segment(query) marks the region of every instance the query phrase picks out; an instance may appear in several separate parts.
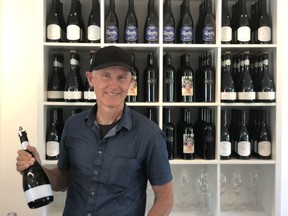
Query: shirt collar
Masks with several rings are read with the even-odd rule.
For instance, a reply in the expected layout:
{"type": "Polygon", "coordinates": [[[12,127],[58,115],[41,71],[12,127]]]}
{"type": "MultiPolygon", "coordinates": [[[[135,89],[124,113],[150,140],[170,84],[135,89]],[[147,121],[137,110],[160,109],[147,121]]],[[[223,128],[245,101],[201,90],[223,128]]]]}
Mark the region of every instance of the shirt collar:
{"type": "MultiPolygon", "coordinates": [[[[126,103],[124,106],[124,111],[122,116],[117,126],[117,131],[121,129],[123,127],[127,129],[127,130],[131,130],[132,126],[132,122],[131,111],[129,107],[128,107],[126,103]]],[[[85,120],[87,124],[91,127],[94,125],[95,125],[96,118],[97,106],[97,102],[87,113],[85,117],[85,120]]]]}

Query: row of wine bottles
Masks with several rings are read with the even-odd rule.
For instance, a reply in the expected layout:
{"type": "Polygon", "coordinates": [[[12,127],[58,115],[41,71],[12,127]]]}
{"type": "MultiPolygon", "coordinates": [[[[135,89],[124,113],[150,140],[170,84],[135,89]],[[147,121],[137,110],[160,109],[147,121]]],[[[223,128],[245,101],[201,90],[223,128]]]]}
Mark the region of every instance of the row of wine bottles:
{"type": "MultiPolygon", "coordinates": [[[[246,0],[239,0],[231,6],[232,16],[230,16],[228,4],[228,0],[224,0],[222,4],[221,43],[225,44],[234,43],[242,44],[253,43],[259,43],[266,44],[272,42],[272,25],[271,17],[267,12],[267,7],[266,0],[259,0],[255,3],[251,5],[251,13],[249,17],[247,10],[246,0]]],[[[51,8],[47,14],[46,35],[47,41],[52,42],[82,42],[99,43],[101,38],[100,11],[100,5],[98,0],[92,0],[92,7],[86,26],[82,18],[81,3],[79,0],[71,0],[71,9],[66,22],[63,15],[63,3],[58,0],[52,0],[51,8]]],[[[165,0],[163,7],[163,43],[204,44],[215,44],[216,38],[216,34],[215,17],[212,11],[212,0],[204,0],[199,6],[199,16],[198,21],[195,27],[191,13],[189,0],[183,0],[180,9],[180,15],[177,26],[172,10],[171,0],[165,0]]],[[[159,25],[158,14],[155,9],[154,0],[149,0],[147,6],[147,14],[144,27],[143,38],[143,43],[159,43],[159,25]]],[[[105,43],[119,43],[120,33],[118,18],[115,8],[115,0],[110,0],[109,7],[105,21],[105,43]]],[[[138,21],[134,8],[134,0],[129,0],[129,7],[125,18],[124,33],[124,43],[138,43],[140,39],[138,21]]]]}
{"type": "Polygon", "coordinates": [[[272,43],[272,24],[271,15],[267,11],[267,5],[266,0],[259,0],[255,3],[250,5],[250,16],[248,15],[247,10],[246,0],[239,0],[233,4],[231,9],[232,13],[232,16],[230,16],[228,5],[228,0],[224,0],[222,3],[222,12],[221,35],[221,42],[224,44],[236,43],[237,44],[267,44],[272,43]]]}
{"type": "Polygon", "coordinates": [[[239,54],[236,54],[232,56],[230,51],[225,51],[222,56],[221,79],[221,102],[233,102],[237,101],[242,102],[252,102],[256,101],[261,102],[275,102],[276,92],[274,80],[271,71],[270,73],[269,59],[269,55],[266,51],[262,53],[251,54],[249,51],[245,51],[239,54]]]}
{"type": "MultiPolygon", "coordinates": [[[[196,101],[215,102],[215,69],[212,65],[212,57],[211,53],[206,53],[200,56],[200,67],[195,74],[190,65],[190,54],[188,53],[181,55],[180,60],[181,67],[176,74],[176,69],[172,66],[172,58],[171,52],[167,52],[164,56],[163,75],[163,101],[168,102],[191,102],[196,101]]],[[[56,52],[53,55],[53,65],[48,79],[47,98],[48,101],[63,101],[72,102],[81,101],[94,102],[97,100],[92,87],[91,89],[88,82],[83,83],[83,81],[79,66],[80,57],[76,50],[70,50],[70,66],[68,75],[65,78],[63,63],[64,59],[62,53],[56,52]]],[[[144,101],[151,102],[158,102],[159,82],[159,76],[158,67],[155,62],[155,56],[154,52],[149,52],[147,58],[147,65],[141,76],[143,76],[143,83],[140,84],[144,87],[144,101]]],[[[131,53],[131,58],[133,63],[133,67],[135,72],[131,86],[126,99],[127,102],[136,102],[141,101],[139,98],[139,92],[140,76],[138,68],[135,65],[135,53],[131,53]]],[[[90,53],[90,61],[93,57],[95,52],[93,49],[90,53]]]]}
{"type": "Polygon", "coordinates": [[[271,159],[272,155],[272,145],[271,134],[270,129],[268,123],[269,118],[268,117],[267,110],[255,108],[252,108],[248,111],[244,109],[232,109],[231,112],[230,125],[227,120],[228,118],[228,111],[224,109],[221,112],[221,132],[220,151],[220,155],[221,159],[229,159],[233,156],[240,159],[250,159],[252,156],[261,159],[271,159]],[[249,121],[248,118],[248,113],[249,115],[249,121]]]}
{"type": "Polygon", "coordinates": [[[192,113],[190,109],[186,108],[181,109],[181,117],[176,127],[173,123],[171,119],[172,112],[170,108],[164,108],[164,115],[163,130],[166,135],[166,141],[169,159],[180,158],[189,160],[197,158],[196,156],[203,159],[210,160],[215,159],[215,143],[216,139],[215,134],[215,126],[213,122],[213,110],[209,108],[200,108],[199,111],[200,114],[198,119],[193,126],[192,121],[192,113]]]}

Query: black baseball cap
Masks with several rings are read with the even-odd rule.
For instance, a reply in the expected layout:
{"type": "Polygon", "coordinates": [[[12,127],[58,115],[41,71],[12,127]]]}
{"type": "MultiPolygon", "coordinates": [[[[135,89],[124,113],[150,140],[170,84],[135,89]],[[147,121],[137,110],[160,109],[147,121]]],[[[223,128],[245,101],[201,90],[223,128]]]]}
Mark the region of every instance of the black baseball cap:
{"type": "Polygon", "coordinates": [[[125,67],[131,71],[132,72],[133,72],[132,63],[132,59],[130,53],[123,49],[119,47],[115,46],[106,46],[108,47],[101,48],[97,50],[94,56],[90,66],[90,71],[103,69],[104,68],[112,66],[121,66],[125,67]]]}

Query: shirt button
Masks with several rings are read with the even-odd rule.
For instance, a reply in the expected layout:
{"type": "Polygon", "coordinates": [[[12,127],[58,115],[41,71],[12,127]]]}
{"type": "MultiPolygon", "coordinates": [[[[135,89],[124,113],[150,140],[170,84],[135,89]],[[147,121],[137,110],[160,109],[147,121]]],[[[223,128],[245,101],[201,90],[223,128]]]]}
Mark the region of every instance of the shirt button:
{"type": "Polygon", "coordinates": [[[93,192],[91,192],[91,194],[93,197],[95,193],[93,192]]]}
{"type": "Polygon", "coordinates": [[[98,175],[98,171],[94,171],[94,174],[97,175],[98,175]]]}
{"type": "Polygon", "coordinates": [[[102,152],[101,150],[97,152],[99,153],[97,154],[100,154],[101,156],[102,152]]]}
{"type": "Polygon", "coordinates": [[[89,213],[88,215],[87,213],[87,216],[91,216],[93,215],[89,213]]]}

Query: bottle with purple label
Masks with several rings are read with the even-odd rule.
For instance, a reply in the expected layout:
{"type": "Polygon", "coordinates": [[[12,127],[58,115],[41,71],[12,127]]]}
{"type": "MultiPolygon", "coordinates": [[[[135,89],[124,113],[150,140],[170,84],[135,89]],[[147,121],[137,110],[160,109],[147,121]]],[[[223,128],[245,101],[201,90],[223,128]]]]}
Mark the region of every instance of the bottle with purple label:
{"type": "Polygon", "coordinates": [[[181,6],[181,14],[183,11],[183,16],[182,14],[181,19],[178,24],[179,43],[186,44],[190,44],[194,43],[194,33],[193,35],[194,30],[193,19],[190,12],[189,0],[184,0],[181,6]]]}
{"type": "Polygon", "coordinates": [[[171,0],[165,0],[164,4],[163,19],[163,43],[169,43],[171,44],[175,42],[175,22],[173,14],[171,8],[171,0]]]}
{"type": "Polygon", "coordinates": [[[138,43],[138,23],[136,15],[134,9],[134,0],[129,0],[129,9],[126,17],[125,24],[125,36],[124,34],[125,43],[138,43]]]}
{"type": "Polygon", "coordinates": [[[212,13],[212,5],[211,0],[205,0],[206,10],[203,26],[202,33],[202,39],[205,45],[206,44],[215,44],[216,36],[216,32],[215,19],[212,13]]]}
{"type": "Polygon", "coordinates": [[[108,43],[118,43],[119,41],[119,28],[118,19],[117,15],[115,11],[115,2],[114,0],[110,0],[110,7],[108,15],[105,22],[105,42],[108,43]]]}
{"type": "Polygon", "coordinates": [[[148,13],[145,24],[144,31],[144,42],[147,43],[158,43],[159,39],[159,27],[158,16],[155,11],[154,6],[154,0],[149,0],[148,5],[148,13]]]}

